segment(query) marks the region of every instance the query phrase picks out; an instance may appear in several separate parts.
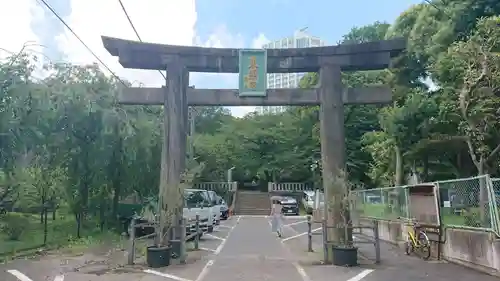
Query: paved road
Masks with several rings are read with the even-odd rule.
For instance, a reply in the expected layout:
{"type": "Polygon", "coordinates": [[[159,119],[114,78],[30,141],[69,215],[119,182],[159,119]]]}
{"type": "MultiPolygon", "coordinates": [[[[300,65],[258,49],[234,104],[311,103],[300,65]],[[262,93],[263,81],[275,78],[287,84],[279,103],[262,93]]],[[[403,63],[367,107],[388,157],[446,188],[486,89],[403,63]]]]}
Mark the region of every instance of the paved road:
{"type": "MultiPolygon", "coordinates": [[[[402,280],[409,281],[425,280],[440,281],[472,280],[491,281],[498,281],[498,278],[461,266],[451,263],[436,261],[426,261],[414,256],[408,256],[399,248],[388,243],[381,243],[381,264],[371,267],[375,270],[361,280],[366,281],[398,281],[402,280]]],[[[297,234],[307,232],[307,223],[299,223],[304,220],[297,219],[288,221],[293,232],[297,234]]],[[[374,248],[371,244],[358,244],[361,254],[371,259],[375,259],[374,248]]],[[[313,237],[315,250],[321,251],[321,246],[322,237],[318,235],[313,237]]],[[[307,236],[304,235],[297,238],[305,249],[307,246],[307,236]]],[[[319,228],[320,224],[314,224],[311,229],[319,228]]]]}
{"type": "MultiPolygon", "coordinates": [[[[335,280],[346,281],[360,273],[364,268],[337,268],[329,266],[321,266],[310,264],[311,260],[302,249],[298,251],[291,245],[283,242],[286,237],[290,237],[295,234],[288,229],[284,229],[283,239],[278,237],[276,233],[272,233],[268,217],[249,217],[241,216],[237,225],[233,228],[219,253],[210,261],[206,271],[201,273],[197,281],[218,281],[222,280],[245,281],[263,280],[276,281],[286,280],[291,281],[323,281],[332,280],[332,276],[335,275],[335,280]]],[[[315,261],[318,257],[312,257],[315,261]]]]}
{"type": "MultiPolygon", "coordinates": [[[[309,281],[354,281],[371,281],[397,281],[401,280],[412,281],[429,280],[436,281],[477,280],[488,281],[499,280],[494,277],[476,272],[457,265],[447,263],[427,262],[415,257],[408,257],[400,250],[388,244],[382,244],[382,265],[376,265],[363,263],[360,267],[349,268],[317,265],[322,256],[321,249],[321,236],[313,236],[315,253],[306,253],[307,235],[298,235],[307,231],[307,224],[303,223],[303,219],[288,218],[285,223],[290,225],[285,227],[283,238],[279,238],[271,232],[268,218],[243,216],[230,219],[211,235],[205,235],[200,243],[201,251],[189,252],[187,265],[175,265],[147,272],[143,271],[149,269],[139,262],[137,266],[124,266],[125,252],[117,250],[110,255],[98,256],[94,253],[74,257],[66,257],[62,255],[54,255],[40,258],[36,260],[18,260],[0,266],[0,281],[29,281],[18,278],[6,271],[14,269],[25,274],[34,281],[61,281],[57,276],[64,276],[64,280],[81,281],[120,281],[124,280],[155,281],[219,281],[223,280],[242,281],[266,280],[309,281]]],[[[368,256],[373,256],[372,245],[359,246],[362,253],[368,256]]]]}
{"type": "Polygon", "coordinates": [[[206,275],[203,279],[205,281],[214,281],[229,280],[236,281],[273,280],[304,281],[302,276],[299,272],[295,261],[286,250],[275,233],[271,233],[269,224],[267,218],[242,217],[237,225],[230,234],[221,252],[214,258],[213,263],[207,270],[206,275]]]}

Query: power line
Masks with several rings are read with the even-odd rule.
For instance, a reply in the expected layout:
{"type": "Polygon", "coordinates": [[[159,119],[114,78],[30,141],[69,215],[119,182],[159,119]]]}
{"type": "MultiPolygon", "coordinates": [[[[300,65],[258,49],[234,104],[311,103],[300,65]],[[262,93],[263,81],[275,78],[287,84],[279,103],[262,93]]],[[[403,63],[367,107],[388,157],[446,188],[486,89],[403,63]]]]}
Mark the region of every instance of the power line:
{"type": "Polygon", "coordinates": [[[435,9],[443,14],[448,17],[448,19],[452,20],[453,19],[452,16],[449,15],[448,12],[447,12],[439,7],[434,3],[430,0],[424,0],[425,3],[431,6],[435,9]]]}
{"type": "Polygon", "coordinates": [[[38,3],[43,5],[52,12],[53,15],[57,17],[57,18],[80,42],[106,69],[117,79],[126,87],[128,87],[128,85],[105,64],[92,50],[76,33],[59,15],[45,0],[37,0],[38,3]]]}
{"type": "MultiPolygon", "coordinates": [[[[123,0],[118,0],[119,3],[128,21],[137,37],[140,42],[143,42],[136,28],[131,19],[131,18],[128,13],[122,1],[123,0]]],[[[159,72],[163,77],[166,81],[166,77],[161,70],[158,70],[159,72]]]]}

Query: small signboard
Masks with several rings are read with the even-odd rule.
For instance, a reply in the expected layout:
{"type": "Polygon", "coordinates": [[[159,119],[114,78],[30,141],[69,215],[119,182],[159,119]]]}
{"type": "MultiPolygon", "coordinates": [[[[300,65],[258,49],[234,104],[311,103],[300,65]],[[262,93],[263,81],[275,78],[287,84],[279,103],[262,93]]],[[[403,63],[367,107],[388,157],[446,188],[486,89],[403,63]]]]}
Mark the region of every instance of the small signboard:
{"type": "Polygon", "coordinates": [[[267,53],[265,49],[242,49],[239,53],[239,96],[256,97],[262,97],[266,96],[267,84],[267,53]]]}

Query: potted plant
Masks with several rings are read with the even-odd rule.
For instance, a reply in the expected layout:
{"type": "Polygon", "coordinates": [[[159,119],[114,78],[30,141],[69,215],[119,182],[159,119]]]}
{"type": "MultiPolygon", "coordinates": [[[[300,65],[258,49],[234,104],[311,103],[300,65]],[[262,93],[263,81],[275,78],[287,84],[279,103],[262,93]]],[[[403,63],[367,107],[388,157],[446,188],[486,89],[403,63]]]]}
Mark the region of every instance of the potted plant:
{"type": "Polygon", "coordinates": [[[172,224],[172,213],[167,210],[163,209],[160,204],[162,198],[159,198],[158,205],[160,214],[156,216],[156,221],[158,226],[156,231],[155,244],[147,247],[146,256],[146,261],[148,266],[153,268],[157,268],[166,266],[170,265],[171,257],[171,246],[164,242],[165,234],[168,234],[172,224]]]}
{"type": "MultiPolygon", "coordinates": [[[[171,231],[176,219],[182,219],[177,216],[178,210],[184,208],[184,189],[192,185],[195,178],[200,174],[204,167],[204,163],[200,164],[193,160],[193,162],[188,163],[188,168],[181,176],[181,182],[174,187],[166,186],[159,189],[163,191],[158,201],[158,215],[155,220],[158,226],[156,233],[155,245],[147,247],[147,264],[151,267],[156,268],[170,265],[170,261],[172,257],[179,257],[183,255],[181,247],[183,237],[170,237],[171,231]]],[[[160,185],[166,184],[163,180],[160,185]]]]}
{"type": "Polygon", "coordinates": [[[350,215],[350,185],[345,176],[345,173],[341,172],[334,181],[335,187],[338,192],[338,197],[341,198],[339,209],[342,221],[337,224],[336,228],[339,232],[339,241],[335,241],[335,244],[332,245],[333,264],[340,266],[354,266],[358,265],[357,254],[358,256],[358,248],[354,246],[352,234],[352,223],[350,215]]]}

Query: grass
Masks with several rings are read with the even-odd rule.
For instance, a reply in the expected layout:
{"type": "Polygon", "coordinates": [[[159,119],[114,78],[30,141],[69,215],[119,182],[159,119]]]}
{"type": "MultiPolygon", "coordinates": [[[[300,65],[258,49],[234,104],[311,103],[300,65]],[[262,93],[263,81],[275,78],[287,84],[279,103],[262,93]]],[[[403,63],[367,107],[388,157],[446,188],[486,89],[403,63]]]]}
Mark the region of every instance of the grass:
{"type": "MultiPolygon", "coordinates": [[[[362,206],[362,215],[366,216],[380,219],[395,220],[399,217],[406,217],[405,212],[401,212],[396,209],[389,210],[386,205],[382,204],[366,204],[362,206]]],[[[467,226],[466,220],[466,216],[457,214],[453,214],[451,208],[441,208],[441,214],[442,224],[446,226],[446,225],[450,225],[467,226]]],[[[472,208],[472,213],[479,213],[478,208],[472,208]]]]}
{"type": "Polygon", "coordinates": [[[102,241],[117,241],[120,239],[119,234],[111,231],[102,231],[97,227],[95,223],[89,222],[82,226],[80,240],[76,236],[76,222],[73,215],[60,215],[54,220],[49,216],[47,224],[47,243],[44,245],[44,226],[40,221],[39,215],[35,214],[25,214],[13,213],[27,219],[26,228],[17,241],[10,239],[4,231],[0,232],[0,258],[4,259],[9,258],[34,254],[41,249],[46,250],[50,250],[60,248],[66,248],[71,251],[80,251],[90,247],[92,245],[102,243],[102,241]]]}

